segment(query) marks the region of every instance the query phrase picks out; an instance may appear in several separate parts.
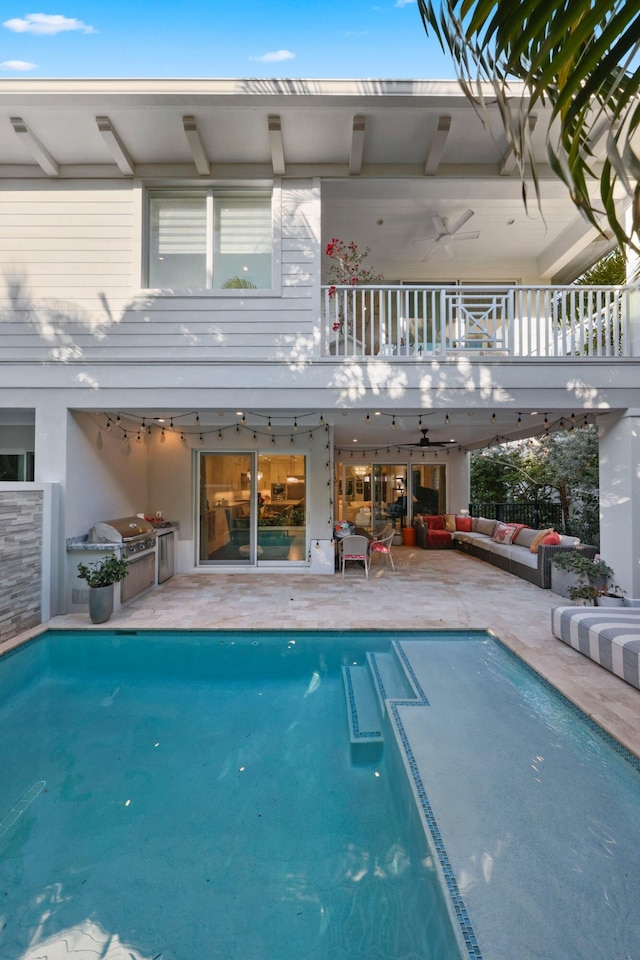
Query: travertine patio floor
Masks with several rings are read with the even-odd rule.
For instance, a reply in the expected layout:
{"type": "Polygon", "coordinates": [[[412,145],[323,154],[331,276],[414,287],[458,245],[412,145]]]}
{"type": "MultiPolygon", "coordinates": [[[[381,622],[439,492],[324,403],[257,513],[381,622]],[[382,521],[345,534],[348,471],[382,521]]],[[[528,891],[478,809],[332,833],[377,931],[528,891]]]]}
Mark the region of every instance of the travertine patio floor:
{"type": "MultiPolygon", "coordinates": [[[[487,628],[627,747],[640,757],[640,692],[553,637],[550,627],[550,609],[567,601],[492,566],[453,550],[431,551],[408,547],[395,547],[393,553],[397,570],[389,570],[381,557],[375,559],[368,582],[361,567],[349,566],[343,582],[342,577],[289,573],[223,573],[212,571],[176,576],[136,601],[113,617],[108,626],[132,628],[265,629],[353,628],[390,629],[487,628]]],[[[55,617],[51,626],[91,627],[87,613],[55,617]]]]}

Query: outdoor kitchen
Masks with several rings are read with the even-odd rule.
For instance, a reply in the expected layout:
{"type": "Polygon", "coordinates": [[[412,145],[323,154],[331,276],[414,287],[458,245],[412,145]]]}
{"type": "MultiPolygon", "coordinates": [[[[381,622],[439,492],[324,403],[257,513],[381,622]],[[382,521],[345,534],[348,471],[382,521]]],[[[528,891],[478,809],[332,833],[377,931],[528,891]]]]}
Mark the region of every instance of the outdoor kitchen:
{"type": "Polygon", "coordinates": [[[143,515],[125,517],[96,522],[84,536],[67,539],[66,547],[69,590],[69,612],[80,612],[88,608],[89,590],[87,585],[78,575],[78,562],[91,565],[114,553],[127,562],[128,574],[116,587],[114,599],[114,611],[123,607],[154,587],[170,578],[174,573],[174,542],[178,525],[160,518],[151,520],[143,515]]]}

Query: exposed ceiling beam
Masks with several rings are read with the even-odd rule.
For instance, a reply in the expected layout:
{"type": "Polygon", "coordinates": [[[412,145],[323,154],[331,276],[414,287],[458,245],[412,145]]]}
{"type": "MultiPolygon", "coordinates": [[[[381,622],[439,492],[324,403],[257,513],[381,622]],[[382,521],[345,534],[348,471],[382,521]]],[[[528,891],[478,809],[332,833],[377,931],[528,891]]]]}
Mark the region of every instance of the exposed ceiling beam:
{"type": "Polygon", "coordinates": [[[126,176],[133,176],[135,172],[135,166],[108,116],[97,116],[95,119],[99,131],[109,151],[121,173],[126,176]]]}
{"type": "Polygon", "coordinates": [[[12,117],[11,121],[14,131],[41,168],[48,176],[57,177],[60,173],[60,166],[49,152],[32,132],[24,120],[19,117],[12,117]]]}
{"type": "MultiPolygon", "coordinates": [[[[499,172],[500,176],[509,176],[514,173],[517,165],[515,152],[511,144],[507,149],[502,158],[499,167],[499,172]]],[[[537,121],[537,115],[531,114],[528,118],[528,136],[531,136],[535,128],[537,121]]]]}
{"type": "Polygon", "coordinates": [[[183,116],[183,126],[185,134],[194,163],[199,174],[205,176],[210,175],[210,163],[194,116],[183,116]]]}
{"type": "Polygon", "coordinates": [[[436,174],[439,167],[451,126],[451,117],[447,115],[443,115],[438,118],[438,122],[436,130],[425,159],[424,172],[425,176],[432,176],[436,174]]]}
{"type": "Polygon", "coordinates": [[[272,165],[274,175],[281,176],[285,174],[285,162],[283,138],[282,134],[281,119],[279,115],[270,115],[268,118],[268,128],[272,165]]]}
{"type": "Polygon", "coordinates": [[[349,163],[349,175],[360,175],[362,167],[366,128],[366,117],[363,115],[357,115],[353,117],[351,149],[349,163]]]}

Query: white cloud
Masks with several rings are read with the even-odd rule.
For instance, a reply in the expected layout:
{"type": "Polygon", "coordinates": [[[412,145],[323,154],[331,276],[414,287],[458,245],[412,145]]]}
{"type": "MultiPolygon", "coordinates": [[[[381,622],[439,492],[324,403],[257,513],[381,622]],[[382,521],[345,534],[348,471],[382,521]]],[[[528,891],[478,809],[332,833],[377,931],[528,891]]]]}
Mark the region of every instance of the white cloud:
{"type": "Polygon", "coordinates": [[[16,33],[28,33],[40,35],[51,35],[67,31],[79,31],[85,33],[96,33],[96,29],[75,18],[70,18],[60,15],[52,15],[40,13],[31,13],[22,18],[13,18],[2,23],[4,27],[16,33]]]}
{"type": "Polygon", "coordinates": [[[0,69],[10,71],[19,71],[23,72],[32,70],[37,68],[37,64],[21,60],[9,60],[0,63],[0,69]]]}
{"type": "Polygon", "coordinates": [[[396,0],[395,6],[398,7],[403,7],[416,2],[416,0],[396,0]]]}
{"type": "Polygon", "coordinates": [[[279,62],[294,59],[296,55],[292,52],[284,49],[282,50],[268,52],[260,56],[250,57],[251,60],[266,62],[279,62]]]}

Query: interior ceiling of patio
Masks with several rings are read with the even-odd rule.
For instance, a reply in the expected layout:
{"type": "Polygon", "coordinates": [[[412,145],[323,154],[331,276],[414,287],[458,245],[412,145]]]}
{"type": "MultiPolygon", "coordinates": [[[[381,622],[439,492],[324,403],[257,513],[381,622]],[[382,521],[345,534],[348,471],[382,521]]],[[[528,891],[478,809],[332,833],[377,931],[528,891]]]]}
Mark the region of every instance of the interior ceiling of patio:
{"type": "MultiPolygon", "coordinates": [[[[389,281],[454,280],[464,275],[481,281],[485,271],[494,279],[496,259],[504,282],[521,281],[524,263],[546,282],[568,282],[612,245],[581,219],[546,161],[544,106],[530,135],[542,190],[542,213],[538,208],[531,185],[528,211],[523,206],[520,179],[496,110],[491,111],[487,128],[454,81],[162,80],[77,81],[0,80],[0,177],[48,177],[53,180],[85,176],[191,178],[195,181],[316,176],[322,179],[322,243],[334,236],[372,247],[372,264],[389,281]],[[479,239],[454,241],[455,260],[450,260],[442,246],[430,254],[437,231],[434,216],[452,225],[469,209],[474,215],[460,232],[479,232],[479,239]]],[[[592,145],[595,152],[604,150],[603,142],[592,145]]]]}
{"type": "Polygon", "coordinates": [[[326,423],[334,427],[334,446],[342,457],[372,457],[377,454],[380,459],[422,457],[422,453],[441,456],[448,449],[478,449],[495,443],[542,435],[546,429],[579,429],[586,421],[594,422],[593,412],[578,409],[530,410],[452,409],[440,408],[427,410],[400,408],[396,410],[303,410],[278,409],[268,410],[187,410],[129,409],[90,413],[102,424],[109,418],[113,427],[118,416],[122,419],[118,427],[132,439],[141,426],[170,430],[195,440],[202,434],[204,447],[224,449],[224,440],[235,436],[236,424],[247,447],[262,449],[276,436],[287,443],[287,450],[305,446],[310,431],[315,432],[326,423]],[[447,445],[428,448],[412,446],[420,441],[424,429],[430,441],[447,445]]]}

